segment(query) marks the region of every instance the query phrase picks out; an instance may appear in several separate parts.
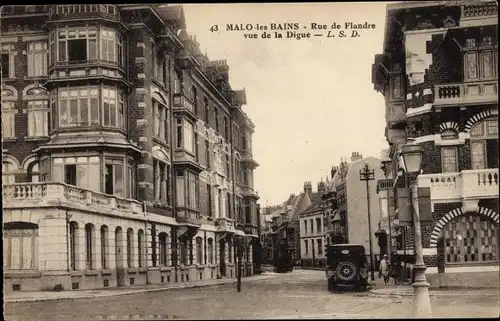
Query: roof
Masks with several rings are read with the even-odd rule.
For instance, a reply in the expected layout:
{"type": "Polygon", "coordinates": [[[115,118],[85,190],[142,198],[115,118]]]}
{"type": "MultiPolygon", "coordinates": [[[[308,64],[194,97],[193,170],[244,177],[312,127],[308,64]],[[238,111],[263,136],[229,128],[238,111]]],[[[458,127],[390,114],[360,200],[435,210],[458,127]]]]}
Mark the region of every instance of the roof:
{"type": "Polygon", "coordinates": [[[160,17],[166,21],[175,23],[181,30],[186,28],[185,18],[183,9],[183,5],[165,5],[156,4],[152,5],[160,17]]]}
{"type": "Polygon", "coordinates": [[[301,214],[306,214],[324,210],[323,209],[323,205],[327,202],[322,199],[322,193],[321,193],[315,192],[317,193],[313,193],[310,195],[311,205],[304,210],[301,214]]]}

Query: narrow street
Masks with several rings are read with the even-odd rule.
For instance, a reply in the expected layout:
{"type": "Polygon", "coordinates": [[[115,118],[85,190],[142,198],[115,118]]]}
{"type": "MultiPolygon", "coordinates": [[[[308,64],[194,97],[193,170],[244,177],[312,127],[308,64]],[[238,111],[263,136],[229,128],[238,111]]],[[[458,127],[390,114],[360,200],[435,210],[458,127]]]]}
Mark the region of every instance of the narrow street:
{"type": "MultiPolygon", "coordinates": [[[[237,293],[234,284],[199,288],[183,289],[92,299],[65,300],[41,302],[5,303],[5,319],[12,321],[39,321],[119,319],[140,320],[156,314],[158,319],[255,319],[278,318],[406,318],[411,314],[412,297],[398,296],[383,296],[366,293],[347,292],[343,293],[329,293],[326,289],[324,271],[295,270],[290,274],[276,274],[276,277],[242,284],[242,293],[237,293]]],[[[494,296],[494,290],[487,290],[483,296],[478,290],[468,293],[464,290],[449,291],[446,295],[431,296],[433,317],[499,317],[498,295],[494,296]]]]}

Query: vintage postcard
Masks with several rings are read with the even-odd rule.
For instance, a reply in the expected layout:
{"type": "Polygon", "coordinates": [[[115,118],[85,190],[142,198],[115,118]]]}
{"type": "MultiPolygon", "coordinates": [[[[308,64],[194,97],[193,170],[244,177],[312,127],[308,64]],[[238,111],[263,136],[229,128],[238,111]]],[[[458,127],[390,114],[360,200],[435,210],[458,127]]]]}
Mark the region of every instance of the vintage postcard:
{"type": "Polygon", "coordinates": [[[214,319],[475,318],[499,316],[499,271],[500,241],[498,115],[498,2],[493,0],[441,1],[174,4],[168,3],[3,5],[0,14],[1,70],[3,282],[4,318],[10,321],[44,321],[214,319]]]}

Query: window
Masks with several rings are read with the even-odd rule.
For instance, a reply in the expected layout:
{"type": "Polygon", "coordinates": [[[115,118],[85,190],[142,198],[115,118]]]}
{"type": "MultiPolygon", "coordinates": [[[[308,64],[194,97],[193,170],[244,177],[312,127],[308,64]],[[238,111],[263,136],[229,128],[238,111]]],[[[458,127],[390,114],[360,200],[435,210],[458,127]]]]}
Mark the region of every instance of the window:
{"type": "Polygon", "coordinates": [[[204,119],[207,124],[209,123],[209,107],[208,100],[205,96],[203,100],[204,104],[204,107],[205,119],[204,119]]]}
{"type": "Polygon", "coordinates": [[[107,261],[108,255],[108,246],[109,248],[108,239],[108,230],[107,226],[103,225],[100,230],[101,250],[101,268],[103,269],[107,269],[108,267],[108,259],[107,261]]]}
{"type": "Polygon", "coordinates": [[[2,101],[2,113],[1,117],[2,121],[2,138],[15,138],[15,116],[17,112],[13,101],[2,101]]]}
{"type": "Polygon", "coordinates": [[[305,242],[305,254],[307,255],[309,251],[309,247],[308,240],[303,241],[305,242]]]}
{"type": "Polygon", "coordinates": [[[323,254],[323,244],[322,239],[317,239],[317,240],[318,256],[322,256],[323,254]]]}
{"type": "MultiPolygon", "coordinates": [[[[89,28],[87,29],[75,29],[58,31],[58,35],[57,40],[58,44],[57,61],[60,62],[79,63],[83,63],[97,59],[97,28],[89,28]]],[[[101,46],[102,57],[108,57],[107,49],[101,46]],[[106,56],[104,56],[104,52],[106,52],[106,56]]]]}
{"type": "Polygon", "coordinates": [[[208,139],[205,139],[205,149],[206,165],[207,169],[210,169],[211,167],[210,150],[210,145],[208,139]]]}
{"type": "Polygon", "coordinates": [[[215,106],[214,108],[214,112],[215,124],[216,133],[218,134],[220,132],[219,127],[219,117],[218,110],[215,106]]]}
{"type": "Polygon", "coordinates": [[[37,249],[38,225],[30,223],[19,222],[3,223],[3,246],[4,270],[35,270],[37,267],[38,256],[37,249]]]}
{"type": "Polygon", "coordinates": [[[189,264],[188,258],[189,260],[188,251],[188,241],[189,240],[185,239],[181,241],[179,245],[180,245],[180,252],[181,264],[185,266],[188,266],[189,264]]]}
{"type": "Polygon", "coordinates": [[[94,262],[93,257],[94,253],[93,248],[93,242],[94,226],[90,223],[85,225],[86,241],[86,268],[87,270],[91,270],[94,268],[93,264],[94,262]]]}
{"type": "Polygon", "coordinates": [[[124,169],[123,160],[110,159],[106,159],[105,164],[105,193],[110,195],[114,195],[122,197],[124,196],[124,169]]]}
{"type": "Polygon", "coordinates": [[[77,242],[78,239],[76,234],[78,230],[78,225],[77,223],[73,221],[74,222],[70,222],[70,255],[71,253],[70,260],[71,270],[76,270],[76,264],[77,242]]]}
{"type": "Polygon", "coordinates": [[[193,86],[192,88],[193,98],[193,102],[194,112],[197,116],[199,111],[198,108],[198,97],[197,88],[193,86]]]}
{"type": "Polygon", "coordinates": [[[194,153],[195,149],[194,133],[194,129],[193,124],[188,121],[184,121],[184,149],[189,152],[194,153]]]}
{"type": "Polygon", "coordinates": [[[210,184],[207,184],[208,198],[208,214],[207,212],[208,217],[212,217],[213,216],[212,209],[212,188],[210,184]]]}
{"type": "Polygon", "coordinates": [[[28,137],[43,137],[48,136],[49,124],[49,109],[47,100],[36,100],[27,102],[28,124],[28,137]]]}
{"type": "Polygon", "coordinates": [[[1,47],[1,75],[2,79],[11,78],[15,78],[15,56],[16,54],[14,44],[2,44],[1,47]]]}
{"type": "Polygon", "coordinates": [[[491,117],[479,122],[472,127],[470,133],[471,155],[471,164],[472,169],[498,168],[498,117],[491,117]]]}
{"type": "Polygon", "coordinates": [[[177,117],[176,124],[176,134],[177,142],[176,146],[177,148],[181,148],[182,146],[182,140],[183,142],[182,133],[182,119],[178,118],[177,117]]]}
{"type": "Polygon", "coordinates": [[[458,139],[458,134],[455,130],[449,129],[442,131],[441,134],[441,139],[444,140],[454,140],[458,139]]]}
{"type": "Polygon", "coordinates": [[[197,237],[196,240],[196,258],[197,264],[202,265],[203,263],[203,244],[203,240],[201,237],[197,237]]]}
{"type": "Polygon", "coordinates": [[[126,181],[128,185],[127,184],[126,193],[126,198],[135,198],[136,194],[136,172],[133,160],[128,160],[127,165],[127,176],[126,181]]]}
{"type": "Polygon", "coordinates": [[[308,223],[305,219],[304,222],[304,230],[306,235],[308,231],[308,227],[307,229],[308,225],[308,223]]]}
{"type": "Polygon", "coordinates": [[[132,268],[133,246],[133,229],[129,228],[128,227],[127,234],[127,241],[126,239],[127,245],[126,249],[127,251],[127,266],[128,268],[132,268]]]}
{"type": "Polygon", "coordinates": [[[497,65],[496,57],[498,56],[498,50],[492,46],[491,37],[485,37],[481,39],[471,38],[466,40],[464,63],[465,75],[464,77],[466,81],[470,81],[486,79],[494,79],[496,75],[497,65]]]}
{"type": "Polygon", "coordinates": [[[449,264],[464,263],[498,262],[499,249],[498,248],[498,228],[488,217],[480,215],[464,215],[456,218],[449,222],[443,230],[445,246],[445,262],[449,264]]]}
{"type": "Polygon", "coordinates": [[[27,178],[29,182],[39,182],[40,171],[39,167],[39,163],[35,160],[28,165],[27,172],[28,176],[27,178]]]}
{"type": "Polygon", "coordinates": [[[140,268],[144,267],[144,260],[145,256],[144,249],[144,232],[141,228],[138,232],[138,267],[140,268]]]}
{"type": "Polygon", "coordinates": [[[391,79],[392,85],[391,83],[392,97],[394,99],[401,99],[402,97],[402,91],[401,89],[402,79],[401,75],[393,75],[391,79]]]}
{"type": "Polygon", "coordinates": [[[243,184],[246,186],[248,186],[249,182],[248,177],[248,173],[246,169],[243,169],[243,184]]]}
{"type": "Polygon", "coordinates": [[[245,222],[246,224],[250,224],[252,223],[251,216],[251,204],[248,204],[248,203],[244,205],[245,207],[245,222]]]}
{"type": "Polygon", "coordinates": [[[188,171],[187,174],[187,188],[188,194],[187,203],[189,207],[193,209],[197,209],[199,208],[199,204],[198,199],[199,199],[198,190],[199,190],[198,183],[199,185],[198,177],[197,175],[188,171]]]}
{"type": "Polygon", "coordinates": [[[57,158],[53,158],[52,169],[52,181],[62,182],[97,191],[101,191],[100,184],[100,164],[98,156],[93,156],[91,157],[79,157],[57,158]]]}
{"type": "Polygon", "coordinates": [[[313,219],[310,219],[310,230],[311,234],[314,232],[313,227],[314,229],[313,222],[314,222],[313,219]]]}
{"type": "Polygon", "coordinates": [[[226,217],[230,218],[232,217],[231,208],[231,195],[228,191],[226,194],[226,217]]]}
{"type": "Polygon", "coordinates": [[[213,264],[214,262],[214,247],[213,240],[214,239],[210,238],[208,240],[208,249],[207,247],[208,255],[208,262],[209,264],[213,264]]]}
{"type": "Polygon", "coordinates": [[[321,233],[322,228],[321,224],[322,226],[321,222],[321,218],[316,218],[316,231],[317,233],[321,233]]]}
{"type": "Polygon", "coordinates": [[[59,126],[64,127],[77,127],[84,126],[99,125],[99,90],[96,88],[85,88],[59,89],[59,126]]]}
{"type": "Polygon", "coordinates": [[[110,30],[102,29],[100,32],[100,41],[101,39],[100,48],[101,58],[103,61],[110,62],[116,62],[118,61],[117,56],[115,49],[115,45],[116,37],[115,32],[110,30]]]}
{"type": "Polygon", "coordinates": [[[167,234],[165,233],[160,233],[159,236],[159,244],[160,266],[167,266],[168,264],[167,260],[168,262],[167,241],[167,234]]]}
{"type": "Polygon", "coordinates": [[[153,172],[155,181],[154,186],[154,190],[155,200],[156,200],[165,204],[168,205],[170,204],[170,187],[169,180],[170,166],[167,164],[158,160],[154,159],[153,164],[153,172]]]}
{"type": "Polygon", "coordinates": [[[154,126],[153,132],[156,138],[157,138],[164,142],[168,142],[169,136],[169,123],[168,110],[166,105],[162,102],[156,101],[158,100],[153,99],[153,108],[154,122],[153,126],[154,126]]]}
{"type": "Polygon", "coordinates": [[[247,148],[247,141],[244,133],[242,133],[241,136],[241,145],[243,150],[246,150],[247,148]]]}
{"type": "MultiPolygon", "coordinates": [[[[124,115],[124,100],[123,93],[114,89],[103,89],[103,125],[111,127],[124,128],[124,121],[123,123],[124,115]]],[[[96,119],[96,123],[98,124],[98,119],[96,119]]]]}
{"type": "Polygon", "coordinates": [[[226,140],[229,140],[229,122],[227,117],[224,117],[224,136],[226,140]]]}
{"type": "Polygon", "coordinates": [[[195,130],[194,134],[194,138],[195,152],[195,161],[197,162],[201,161],[199,159],[199,146],[198,142],[199,138],[198,134],[195,130]]]}
{"type": "Polygon", "coordinates": [[[441,152],[442,150],[442,171],[443,173],[456,172],[458,171],[458,166],[457,159],[458,157],[457,152],[457,148],[455,147],[442,147],[441,152]]]}
{"type": "Polygon", "coordinates": [[[47,42],[28,42],[27,59],[27,77],[42,77],[47,76],[48,55],[47,42]]]}

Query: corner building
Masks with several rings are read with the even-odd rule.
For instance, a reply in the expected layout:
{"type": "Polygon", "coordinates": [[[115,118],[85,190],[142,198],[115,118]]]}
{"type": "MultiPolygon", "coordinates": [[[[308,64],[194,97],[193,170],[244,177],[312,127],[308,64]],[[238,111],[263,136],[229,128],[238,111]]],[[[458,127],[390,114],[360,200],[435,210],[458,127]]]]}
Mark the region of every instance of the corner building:
{"type": "MultiPolygon", "coordinates": [[[[454,1],[446,4],[437,1],[421,2],[414,1],[388,5],[383,54],[377,55],[372,70],[375,89],[384,95],[386,102],[386,136],[390,146],[394,187],[405,187],[404,177],[397,170],[403,167],[399,152],[405,137],[412,137],[423,148],[422,171],[418,178],[418,187],[430,188],[431,213],[421,212],[421,224],[424,260],[427,267],[427,277],[432,286],[498,286],[499,246],[498,123],[498,7],[495,1],[454,1]]],[[[399,243],[398,254],[413,254],[413,226],[396,226],[403,238],[399,243]]],[[[414,189],[412,196],[416,205],[420,199],[414,189]]]]}
{"type": "Polygon", "coordinates": [[[74,5],[2,6],[2,155],[5,291],[35,291],[61,288],[65,290],[195,281],[235,276],[236,246],[243,246],[243,276],[253,275],[252,256],[257,241],[257,195],[253,188],[253,170],[259,165],[252,157],[252,135],[255,126],[241,108],[246,102],[246,91],[230,89],[227,61],[211,61],[200,50],[196,38],[187,34],[182,6],[136,4],[116,5],[74,5]]]}

